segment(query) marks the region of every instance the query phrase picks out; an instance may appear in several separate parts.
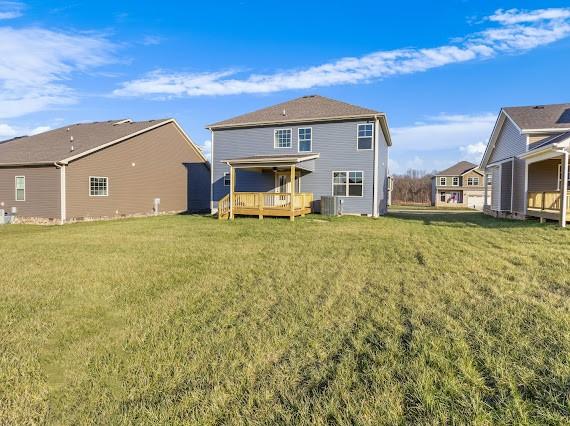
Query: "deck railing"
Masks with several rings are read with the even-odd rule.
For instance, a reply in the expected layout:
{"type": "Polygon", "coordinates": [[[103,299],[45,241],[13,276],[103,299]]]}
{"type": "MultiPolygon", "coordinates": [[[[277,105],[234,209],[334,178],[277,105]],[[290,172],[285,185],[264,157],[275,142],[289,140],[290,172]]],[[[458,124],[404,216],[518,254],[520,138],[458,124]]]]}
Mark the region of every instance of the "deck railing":
{"type": "MultiPolygon", "coordinates": [[[[544,191],[542,192],[528,192],[528,203],[527,205],[529,209],[540,210],[547,210],[560,211],[561,207],[561,195],[559,191],[544,191]]],[[[570,207],[570,198],[567,196],[567,207],[570,207]]]]}
{"type": "MultiPolygon", "coordinates": [[[[287,215],[298,216],[310,212],[313,199],[313,193],[297,193],[293,194],[289,193],[261,192],[235,192],[233,195],[233,208],[234,214],[246,214],[264,216],[282,216],[287,215]]],[[[230,212],[230,195],[227,195],[218,202],[218,214],[220,218],[229,216],[230,212]]]]}

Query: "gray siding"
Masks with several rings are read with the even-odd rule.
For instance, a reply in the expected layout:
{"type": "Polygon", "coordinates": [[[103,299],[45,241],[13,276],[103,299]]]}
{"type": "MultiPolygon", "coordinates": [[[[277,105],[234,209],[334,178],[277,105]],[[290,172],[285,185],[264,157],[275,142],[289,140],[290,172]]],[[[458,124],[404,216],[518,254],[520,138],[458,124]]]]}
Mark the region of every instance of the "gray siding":
{"type": "Polygon", "coordinates": [[[491,206],[492,210],[496,210],[496,211],[500,210],[500,186],[501,182],[500,175],[500,166],[496,166],[488,168],[487,172],[491,174],[492,178],[491,191],[491,206]]]}
{"type": "Polygon", "coordinates": [[[500,185],[501,189],[500,198],[500,205],[502,211],[511,211],[512,182],[513,162],[506,162],[501,164],[501,175],[500,185]]]}
{"type": "Polygon", "coordinates": [[[512,190],[513,192],[513,211],[523,214],[525,213],[525,207],[526,203],[525,198],[525,161],[520,159],[513,159],[513,181],[512,179],[513,186],[512,190]]]}
{"type": "Polygon", "coordinates": [[[526,152],[526,136],[521,134],[514,124],[507,118],[504,123],[490,158],[489,163],[504,160],[521,154],[526,152]]]}
{"type": "MultiPolygon", "coordinates": [[[[315,200],[320,200],[321,196],[332,195],[332,171],[362,171],[364,180],[363,197],[344,197],[343,212],[348,213],[372,214],[373,206],[374,150],[357,150],[357,125],[366,121],[337,122],[271,127],[272,126],[240,129],[215,130],[214,135],[213,162],[213,194],[214,208],[217,208],[217,201],[229,192],[229,188],[224,186],[223,177],[225,172],[229,172],[229,167],[219,162],[224,159],[236,158],[254,155],[298,154],[298,128],[312,127],[312,152],[321,154],[319,158],[315,160],[314,171],[310,173],[304,173],[301,178],[301,191],[313,193],[315,200]],[[274,131],[278,128],[292,128],[292,148],[274,148],[274,131]]],[[[260,173],[237,170],[236,175],[236,191],[271,191],[275,188],[274,173],[260,173]]],[[[381,131],[380,136],[378,163],[379,173],[378,198],[380,211],[385,211],[387,202],[387,147],[381,131]]],[[[318,209],[318,201],[314,207],[318,209]]]]}

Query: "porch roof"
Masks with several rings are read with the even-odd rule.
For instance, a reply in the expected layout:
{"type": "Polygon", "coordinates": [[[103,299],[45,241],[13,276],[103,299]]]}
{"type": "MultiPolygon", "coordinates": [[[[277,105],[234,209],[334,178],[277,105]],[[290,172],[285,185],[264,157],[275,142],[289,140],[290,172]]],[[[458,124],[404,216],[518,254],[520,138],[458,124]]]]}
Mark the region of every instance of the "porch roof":
{"type": "Polygon", "coordinates": [[[234,167],[251,167],[262,168],[279,167],[295,165],[303,168],[303,163],[310,162],[320,157],[318,153],[312,153],[310,154],[290,154],[268,155],[257,155],[245,157],[234,158],[221,160],[220,162],[227,164],[234,167]]]}
{"type": "Polygon", "coordinates": [[[547,138],[532,149],[520,155],[519,158],[526,160],[528,162],[540,161],[544,159],[552,158],[562,155],[565,149],[567,151],[570,145],[570,132],[565,132],[565,133],[552,136],[547,138]]]}

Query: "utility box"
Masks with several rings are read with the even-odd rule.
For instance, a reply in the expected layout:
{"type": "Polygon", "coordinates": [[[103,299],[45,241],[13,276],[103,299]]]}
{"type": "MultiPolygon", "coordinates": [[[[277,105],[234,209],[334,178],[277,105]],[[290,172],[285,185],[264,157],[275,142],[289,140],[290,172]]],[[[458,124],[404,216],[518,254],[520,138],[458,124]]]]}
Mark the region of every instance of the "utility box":
{"type": "Polygon", "coordinates": [[[328,216],[337,216],[341,214],[340,199],[335,196],[321,196],[320,207],[321,215],[328,216]]]}

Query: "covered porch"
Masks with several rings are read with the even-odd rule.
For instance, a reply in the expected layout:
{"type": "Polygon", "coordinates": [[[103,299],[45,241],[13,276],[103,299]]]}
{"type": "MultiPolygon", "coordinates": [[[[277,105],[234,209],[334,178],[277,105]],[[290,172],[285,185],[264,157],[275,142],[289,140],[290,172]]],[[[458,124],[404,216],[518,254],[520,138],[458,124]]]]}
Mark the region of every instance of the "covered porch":
{"type": "Polygon", "coordinates": [[[303,216],[312,211],[313,194],[301,191],[301,177],[314,171],[314,160],[320,156],[316,154],[289,154],[287,155],[270,155],[245,157],[222,160],[229,168],[228,179],[229,193],[220,199],[218,203],[218,219],[233,219],[237,215],[258,216],[260,220],[267,216],[288,217],[293,221],[295,217],[303,216]],[[236,170],[243,170],[248,172],[259,173],[259,179],[273,179],[274,184],[272,190],[263,192],[241,191],[236,191],[236,170]]]}
{"type": "Polygon", "coordinates": [[[526,161],[526,216],[538,218],[542,221],[549,220],[558,220],[564,228],[570,219],[569,209],[570,205],[570,198],[568,193],[569,173],[568,168],[569,162],[568,143],[570,135],[559,135],[549,140],[545,141],[544,146],[539,146],[521,157],[526,161]]]}

